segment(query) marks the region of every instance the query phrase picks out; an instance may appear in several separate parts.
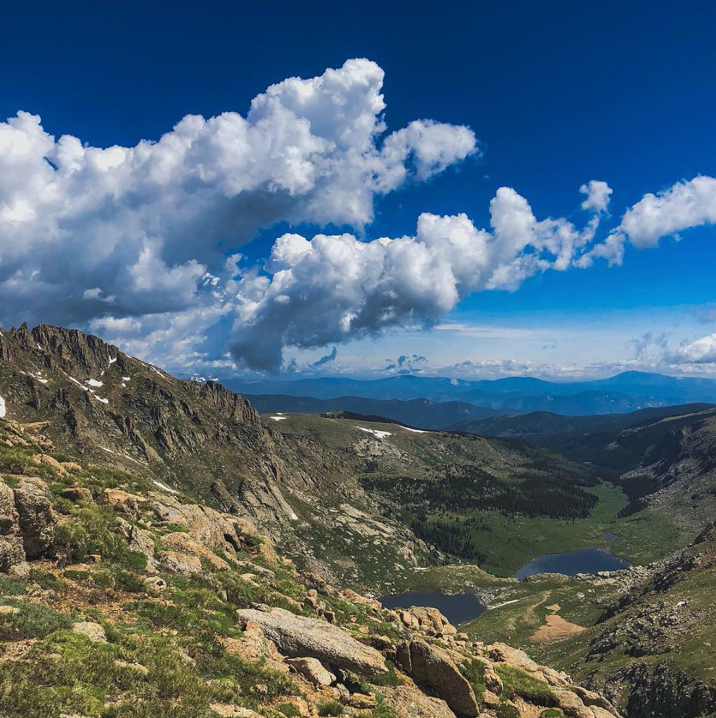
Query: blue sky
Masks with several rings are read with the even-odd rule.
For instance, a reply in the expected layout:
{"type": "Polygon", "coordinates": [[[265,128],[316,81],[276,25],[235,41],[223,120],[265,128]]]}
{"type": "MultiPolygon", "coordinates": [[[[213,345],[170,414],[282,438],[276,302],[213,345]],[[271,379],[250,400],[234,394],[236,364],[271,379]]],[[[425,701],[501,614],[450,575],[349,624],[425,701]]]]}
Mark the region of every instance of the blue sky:
{"type": "MultiPolygon", "coordinates": [[[[5,226],[0,212],[0,324],[50,320],[96,331],[120,346],[178,371],[225,374],[251,369],[311,372],[379,373],[399,355],[425,356],[415,370],[487,376],[518,372],[557,376],[606,373],[634,367],[681,373],[716,373],[716,300],[713,290],[715,200],[712,186],[691,187],[662,205],[655,230],[641,198],[716,172],[716,50],[712,35],[716,12],[712,3],[637,2],[578,7],[570,2],[443,3],[421,8],[412,3],[304,3],[82,2],[11,2],[2,15],[0,119],[23,111],[42,117],[42,134],[27,120],[0,147],[0,206],[7,209],[5,226]],[[400,262],[416,262],[426,240],[416,228],[419,215],[467,216],[476,229],[490,229],[496,243],[507,242],[490,223],[490,203],[502,186],[527,203],[537,220],[553,218],[572,224],[578,246],[595,211],[600,225],[589,242],[601,244],[633,206],[641,207],[620,245],[623,254],[580,263],[578,250],[564,270],[534,268],[500,281],[459,275],[460,259],[436,249],[429,261],[434,297],[390,258],[359,259],[361,280],[320,284],[338,266],[328,254],[299,267],[294,254],[305,245],[297,239],[283,243],[291,258],[265,263],[280,235],[351,234],[339,247],[357,258],[355,243],[384,238],[417,237],[400,262]],[[253,186],[236,190],[243,170],[237,158],[223,176],[217,169],[239,140],[215,127],[181,161],[180,176],[145,184],[148,168],[133,156],[93,158],[74,147],[63,155],[46,137],[75,136],[81,148],[135,147],[141,140],[157,141],[187,115],[216,116],[229,111],[246,117],[252,99],[289,77],[315,78],[353,58],[368,58],[385,73],[380,81],[368,65],[344,76],[332,90],[344,106],[365,109],[381,93],[386,105],[373,113],[388,129],[375,129],[369,144],[380,151],[387,136],[421,119],[438,123],[412,137],[397,136],[405,178],[394,180],[397,165],[381,156],[380,184],[353,210],[347,172],[356,171],[356,197],[375,157],[348,171],[347,157],[369,145],[317,151],[314,135],[335,140],[342,118],[317,103],[310,143],[284,116],[301,119],[294,88],[288,87],[279,108],[262,109],[271,122],[263,141],[289,156],[295,142],[308,169],[275,167],[270,150],[250,156],[253,186]],[[10,157],[20,135],[52,163],[56,176],[10,157]],[[606,182],[612,190],[608,206],[584,211],[581,187],[592,180],[606,182]],[[242,252],[243,285],[236,270],[219,266],[233,252],[242,252]],[[293,275],[294,288],[281,293],[276,276],[282,270],[293,275]],[[348,290],[355,295],[334,318],[330,310],[348,290]],[[377,262],[388,281],[367,289],[377,262]],[[444,268],[455,281],[456,297],[443,290],[444,268]],[[374,89],[357,99],[355,88],[368,77],[374,89]],[[336,358],[317,368],[309,366],[336,347],[336,358]],[[200,192],[218,191],[223,201],[196,198],[200,192]],[[305,190],[305,171],[323,179],[305,190]]],[[[475,267],[508,273],[555,242],[541,234],[540,244],[475,267]]]]}

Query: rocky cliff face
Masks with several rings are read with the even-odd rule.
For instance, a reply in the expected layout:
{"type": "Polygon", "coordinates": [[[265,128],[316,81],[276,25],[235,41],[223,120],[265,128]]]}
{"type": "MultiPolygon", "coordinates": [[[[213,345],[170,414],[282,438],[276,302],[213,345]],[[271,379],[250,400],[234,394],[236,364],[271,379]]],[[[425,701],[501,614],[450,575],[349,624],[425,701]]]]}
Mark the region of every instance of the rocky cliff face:
{"type": "Polygon", "coordinates": [[[217,384],[180,381],[147,364],[123,354],[118,349],[82,332],[41,325],[31,330],[25,325],[17,329],[3,330],[0,339],[0,394],[4,399],[7,416],[26,421],[52,420],[48,433],[58,446],[98,462],[111,462],[170,483],[172,487],[252,517],[262,523],[280,526],[289,523],[292,512],[280,489],[282,466],[271,437],[261,424],[256,412],[244,399],[217,384]]]}

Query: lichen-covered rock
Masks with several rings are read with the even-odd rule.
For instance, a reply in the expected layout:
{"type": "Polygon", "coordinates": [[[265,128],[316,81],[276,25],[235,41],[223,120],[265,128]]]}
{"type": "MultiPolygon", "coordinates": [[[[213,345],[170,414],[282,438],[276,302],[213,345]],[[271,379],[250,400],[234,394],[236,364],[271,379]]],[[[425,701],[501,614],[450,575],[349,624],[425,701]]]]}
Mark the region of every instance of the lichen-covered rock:
{"type": "Polygon", "coordinates": [[[317,687],[324,686],[331,686],[336,680],[336,676],[325,668],[321,662],[315,658],[309,657],[301,657],[297,658],[289,658],[286,662],[317,687]]]}
{"type": "Polygon", "coordinates": [[[0,481],[0,571],[7,572],[11,567],[24,562],[25,556],[22,538],[19,531],[19,516],[15,506],[14,495],[10,487],[0,481]]]}
{"type": "Polygon", "coordinates": [[[151,532],[133,525],[120,517],[117,521],[117,530],[125,539],[130,550],[144,555],[147,560],[146,571],[150,573],[155,573],[157,569],[155,558],[155,550],[154,543],[151,532]]]}
{"type": "Polygon", "coordinates": [[[412,671],[412,675],[416,682],[430,688],[447,703],[449,707],[459,715],[473,718],[479,715],[480,711],[473,689],[460,671],[447,652],[416,637],[410,644],[410,652],[412,671]]]}
{"type": "Polygon", "coordinates": [[[324,621],[298,616],[280,608],[273,608],[267,612],[251,609],[237,610],[237,616],[242,623],[253,622],[260,627],[264,635],[274,643],[282,654],[293,658],[309,656],[325,662],[332,666],[352,670],[360,674],[373,675],[387,672],[383,656],[376,650],[359,642],[343,630],[324,621]]]}
{"type": "Polygon", "coordinates": [[[80,502],[93,502],[93,497],[91,491],[88,489],[75,484],[74,486],[63,489],[60,493],[61,497],[66,499],[75,503],[80,502]]]}
{"type": "Polygon", "coordinates": [[[18,515],[18,522],[26,557],[30,559],[39,558],[51,547],[53,540],[56,520],[51,505],[51,498],[47,486],[44,481],[36,477],[23,477],[13,489],[14,500],[18,515]]]}
{"type": "Polygon", "coordinates": [[[155,555],[160,564],[170,572],[185,576],[190,576],[203,573],[203,568],[199,558],[175,551],[162,551],[155,555]]]}
{"type": "Polygon", "coordinates": [[[103,627],[99,624],[95,622],[78,622],[73,624],[72,629],[73,632],[85,636],[92,642],[105,643],[107,640],[103,627]]]}
{"type": "Polygon", "coordinates": [[[175,532],[162,537],[162,545],[170,550],[191,555],[200,559],[204,559],[216,569],[221,570],[229,570],[229,564],[213,552],[186,533],[180,532],[175,532]]]}
{"type": "Polygon", "coordinates": [[[116,510],[132,518],[139,518],[140,514],[139,504],[144,500],[143,497],[117,489],[106,489],[98,496],[97,503],[110,506],[116,510]]]}
{"type": "Polygon", "coordinates": [[[394,688],[381,687],[381,692],[384,696],[386,706],[393,710],[397,718],[455,718],[455,715],[446,702],[441,699],[428,696],[413,686],[406,686],[394,688]]]}

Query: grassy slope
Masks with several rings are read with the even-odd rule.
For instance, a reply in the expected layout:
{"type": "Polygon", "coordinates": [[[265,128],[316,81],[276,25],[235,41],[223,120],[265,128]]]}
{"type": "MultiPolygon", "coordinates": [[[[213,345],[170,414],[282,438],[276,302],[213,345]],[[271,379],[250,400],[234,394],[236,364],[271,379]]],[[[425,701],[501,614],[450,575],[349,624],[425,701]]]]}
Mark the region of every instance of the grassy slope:
{"type": "MultiPolygon", "coordinates": [[[[525,563],[544,554],[562,552],[584,547],[605,545],[603,533],[615,533],[619,537],[614,544],[615,553],[635,563],[646,563],[686,544],[687,538],[681,536],[662,513],[645,512],[619,520],[617,515],[628,503],[621,489],[610,484],[604,484],[588,489],[599,497],[599,502],[588,518],[571,520],[509,516],[497,511],[479,511],[480,525],[472,530],[475,542],[488,557],[481,568],[497,576],[510,576],[525,563]]],[[[352,470],[356,477],[363,475],[367,459],[359,461],[354,448],[357,442],[373,442],[379,450],[382,444],[360,430],[358,426],[391,433],[385,440],[386,448],[398,451],[373,457],[374,469],[384,476],[409,474],[417,479],[430,479],[448,462],[471,463],[489,467],[508,482],[518,476],[522,464],[516,449],[508,444],[435,432],[414,433],[395,425],[321,418],[316,416],[288,414],[285,420],[277,422],[264,415],[264,421],[286,435],[306,437],[353,457],[352,470]]],[[[420,575],[401,578],[400,585],[420,584],[420,575]]],[[[336,527],[311,527],[321,540],[325,531],[333,531],[336,527]]],[[[474,514],[452,514],[446,517],[457,522],[474,514]]],[[[380,557],[371,556],[366,560],[380,563],[380,557]]],[[[330,542],[321,542],[329,553],[330,542]]]]}

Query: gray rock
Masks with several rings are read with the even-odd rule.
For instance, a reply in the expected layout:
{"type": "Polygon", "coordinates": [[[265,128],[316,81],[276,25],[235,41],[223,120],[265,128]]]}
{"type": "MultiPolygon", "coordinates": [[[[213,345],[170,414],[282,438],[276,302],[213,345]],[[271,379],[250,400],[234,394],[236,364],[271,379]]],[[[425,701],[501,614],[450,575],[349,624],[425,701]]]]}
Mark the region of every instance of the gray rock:
{"type": "Polygon", "coordinates": [[[22,538],[19,529],[19,516],[15,506],[14,494],[11,488],[0,480],[0,571],[7,572],[14,566],[20,564],[25,561],[25,555],[22,538]]]}
{"type": "Polygon", "coordinates": [[[92,642],[107,642],[106,636],[103,628],[100,624],[93,622],[78,622],[73,624],[72,629],[73,632],[85,636],[92,642]]]}
{"type": "Polygon", "coordinates": [[[13,489],[15,505],[19,516],[19,526],[25,552],[27,559],[40,558],[50,547],[54,539],[55,519],[52,509],[48,488],[44,481],[35,477],[25,477],[20,480],[19,485],[13,489]]]}
{"type": "Polygon", "coordinates": [[[394,688],[381,687],[380,691],[384,696],[386,705],[391,708],[398,718],[454,718],[455,714],[442,699],[427,696],[413,686],[402,686],[394,688]]]}
{"type": "Polygon", "coordinates": [[[297,672],[304,676],[317,687],[324,686],[331,686],[336,680],[336,676],[325,668],[321,662],[315,658],[309,657],[302,657],[298,658],[291,658],[286,661],[289,665],[295,668],[297,672]]]}
{"type": "Polygon", "coordinates": [[[413,678],[419,683],[433,689],[438,696],[443,699],[453,711],[459,715],[474,718],[480,714],[479,706],[472,687],[446,652],[419,639],[414,639],[410,645],[410,652],[413,678]]]}
{"type": "Polygon", "coordinates": [[[157,559],[162,566],[171,572],[181,575],[186,576],[203,573],[203,568],[199,558],[174,551],[162,551],[157,554],[157,559]]]}
{"type": "Polygon", "coordinates": [[[146,556],[147,560],[146,571],[150,573],[155,573],[157,569],[155,558],[155,548],[151,532],[133,525],[119,517],[117,521],[118,524],[117,531],[124,537],[128,544],[128,548],[132,551],[140,553],[146,556]]]}
{"type": "Polygon", "coordinates": [[[250,609],[243,609],[236,612],[241,623],[254,622],[259,626],[266,637],[274,642],[280,652],[289,657],[297,658],[306,656],[316,658],[338,668],[342,668],[369,675],[387,672],[383,656],[376,650],[359,642],[343,630],[323,621],[298,616],[284,609],[275,608],[267,612],[250,609]]]}

